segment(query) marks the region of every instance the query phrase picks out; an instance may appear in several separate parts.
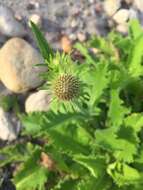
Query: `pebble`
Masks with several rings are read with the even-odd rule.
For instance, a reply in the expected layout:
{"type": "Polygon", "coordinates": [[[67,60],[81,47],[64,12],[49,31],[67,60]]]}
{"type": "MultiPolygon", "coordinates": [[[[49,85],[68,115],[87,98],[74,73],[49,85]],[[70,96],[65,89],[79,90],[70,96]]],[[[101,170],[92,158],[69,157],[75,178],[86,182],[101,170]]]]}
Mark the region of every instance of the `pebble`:
{"type": "Polygon", "coordinates": [[[116,26],[116,30],[121,33],[123,34],[127,34],[128,32],[128,27],[127,23],[123,23],[125,24],[120,24],[116,26]]]}
{"type": "Polygon", "coordinates": [[[86,35],[84,33],[80,32],[78,33],[77,34],[77,39],[81,42],[87,41],[86,40],[86,35]]]}
{"type": "Polygon", "coordinates": [[[131,8],[130,10],[129,8],[129,18],[132,19],[138,19],[138,14],[136,10],[135,12],[135,10],[131,8]]]}
{"type": "Polygon", "coordinates": [[[130,13],[128,9],[121,9],[113,16],[113,20],[118,24],[123,24],[129,19],[129,15],[130,13]]]}
{"type": "Polygon", "coordinates": [[[15,131],[14,126],[9,117],[8,113],[4,112],[4,111],[0,106],[0,139],[5,140],[11,141],[16,139],[16,135],[17,136],[15,131]]]}
{"type": "Polygon", "coordinates": [[[125,2],[129,5],[133,3],[135,1],[133,0],[125,0],[125,2]]]}
{"type": "Polygon", "coordinates": [[[31,26],[30,21],[31,21],[35,24],[40,28],[41,28],[42,24],[42,19],[40,15],[36,14],[32,14],[29,18],[28,24],[30,25],[28,26],[31,26]]]}
{"type": "Polygon", "coordinates": [[[48,111],[49,109],[50,100],[50,96],[47,90],[41,90],[37,92],[30,95],[27,99],[25,103],[25,110],[27,113],[32,112],[44,111],[48,111]]]}
{"type": "Polygon", "coordinates": [[[70,22],[72,23],[70,24],[72,28],[76,28],[74,27],[78,26],[78,21],[74,19],[70,22]]]}
{"type": "Polygon", "coordinates": [[[107,15],[110,16],[114,15],[117,10],[119,9],[121,5],[121,1],[119,0],[106,0],[105,2],[104,0],[103,7],[107,15]]]}
{"type": "Polygon", "coordinates": [[[72,48],[72,44],[70,39],[68,38],[70,37],[64,36],[61,38],[61,44],[62,50],[66,53],[67,53],[71,52],[72,48]]]}
{"type": "Polygon", "coordinates": [[[17,20],[15,19],[13,11],[9,8],[5,6],[1,5],[0,6],[0,31],[3,35],[11,37],[21,37],[26,35],[26,33],[25,29],[21,23],[17,20]]]}
{"type": "Polygon", "coordinates": [[[40,55],[29,43],[24,40],[20,38],[11,38],[13,39],[8,40],[1,49],[0,52],[0,75],[1,80],[6,87],[10,90],[16,93],[22,93],[31,89],[33,89],[40,85],[43,81],[39,78],[39,74],[45,71],[45,67],[38,67],[34,65],[39,64],[43,62],[43,60],[40,55]]]}

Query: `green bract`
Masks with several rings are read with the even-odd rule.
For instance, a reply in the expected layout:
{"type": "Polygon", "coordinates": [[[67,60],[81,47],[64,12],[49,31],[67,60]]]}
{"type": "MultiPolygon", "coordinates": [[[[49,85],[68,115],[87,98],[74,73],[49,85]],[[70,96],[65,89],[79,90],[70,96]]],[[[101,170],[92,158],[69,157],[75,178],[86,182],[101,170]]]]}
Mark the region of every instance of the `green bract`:
{"type": "Polygon", "coordinates": [[[105,38],[95,36],[85,44],[76,43],[75,47],[81,54],[84,59],[75,61],[70,56],[63,53],[53,52],[52,50],[37,27],[32,23],[32,29],[35,35],[42,55],[45,61],[44,65],[49,69],[41,77],[45,78],[45,83],[42,88],[46,89],[51,96],[50,110],[47,112],[38,112],[22,115],[21,118],[22,122],[25,127],[22,134],[33,138],[24,144],[17,144],[12,146],[8,146],[1,150],[0,153],[4,155],[6,159],[0,161],[0,165],[3,166],[12,162],[20,163],[19,168],[14,177],[13,180],[18,190],[142,190],[143,184],[143,58],[143,32],[137,20],[134,20],[129,23],[129,33],[126,37],[114,32],[112,32],[105,38]],[[54,162],[54,168],[48,167],[48,158],[54,162]],[[41,154],[47,155],[45,161],[41,160],[41,154]]]}

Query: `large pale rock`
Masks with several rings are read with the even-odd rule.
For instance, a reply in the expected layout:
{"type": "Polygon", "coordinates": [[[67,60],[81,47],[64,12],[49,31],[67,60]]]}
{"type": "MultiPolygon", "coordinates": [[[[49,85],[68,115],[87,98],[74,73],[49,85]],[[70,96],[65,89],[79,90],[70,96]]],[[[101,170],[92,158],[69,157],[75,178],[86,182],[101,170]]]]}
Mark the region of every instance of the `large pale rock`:
{"type": "Polygon", "coordinates": [[[11,122],[7,113],[0,107],[0,139],[5,140],[7,140],[11,141],[15,139],[16,139],[16,132],[15,132],[13,123],[11,122]]]}
{"type": "Polygon", "coordinates": [[[130,11],[126,9],[121,9],[113,16],[113,20],[117,23],[120,24],[123,24],[129,19],[130,11]]]}
{"type": "Polygon", "coordinates": [[[0,32],[5,35],[7,36],[14,37],[20,37],[25,35],[26,33],[26,32],[23,26],[19,21],[15,19],[13,11],[9,8],[5,6],[1,5],[0,6],[0,32]]]}
{"type": "Polygon", "coordinates": [[[9,40],[8,40],[2,48],[1,47],[0,54],[0,76],[1,80],[8,89],[16,93],[21,93],[34,88],[38,86],[42,83],[42,81],[38,75],[44,71],[45,71],[45,67],[36,66],[34,65],[39,64],[43,62],[43,61],[39,53],[28,43],[24,40],[20,38],[13,38],[9,40]]]}
{"type": "Polygon", "coordinates": [[[108,16],[111,16],[115,14],[118,9],[119,9],[121,5],[121,1],[119,0],[105,0],[104,4],[103,5],[105,11],[108,16]]]}
{"type": "Polygon", "coordinates": [[[48,92],[49,91],[43,90],[41,90],[37,92],[30,95],[27,99],[25,103],[25,109],[27,113],[31,112],[42,111],[47,111],[49,110],[50,100],[50,96],[48,92]]]}
{"type": "Polygon", "coordinates": [[[139,10],[142,12],[143,12],[143,0],[134,0],[134,6],[139,10]]]}

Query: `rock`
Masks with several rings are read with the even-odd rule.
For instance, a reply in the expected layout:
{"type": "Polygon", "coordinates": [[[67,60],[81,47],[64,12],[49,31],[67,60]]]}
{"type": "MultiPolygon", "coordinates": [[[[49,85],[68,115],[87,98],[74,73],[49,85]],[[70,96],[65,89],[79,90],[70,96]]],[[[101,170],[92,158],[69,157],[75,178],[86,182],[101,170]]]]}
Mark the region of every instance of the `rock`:
{"type": "Polygon", "coordinates": [[[127,34],[128,32],[128,27],[127,23],[123,23],[125,24],[120,24],[116,26],[116,30],[121,33],[123,34],[127,34]]]}
{"type": "Polygon", "coordinates": [[[19,21],[15,19],[13,11],[9,8],[5,6],[1,5],[0,6],[0,32],[5,35],[11,37],[20,37],[25,36],[26,32],[23,26],[19,21]]]}
{"type": "Polygon", "coordinates": [[[86,35],[84,33],[80,32],[77,34],[77,39],[81,42],[87,41],[86,40],[86,35]]]}
{"type": "Polygon", "coordinates": [[[125,2],[129,5],[133,3],[135,1],[133,0],[125,0],[125,2]]]}
{"type": "Polygon", "coordinates": [[[121,9],[113,16],[113,20],[118,24],[124,24],[129,18],[129,13],[130,15],[129,10],[125,9],[121,9]]]}
{"type": "Polygon", "coordinates": [[[8,140],[11,141],[15,139],[16,139],[16,132],[15,132],[13,123],[10,121],[8,113],[4,112],[4,111],[1,107],[0,110],[0,139],[4,140],[8,140]]]}
{"type": "Polygon", "coordinates": [[[139,10],[142,12],[143,12],[143,0],[134,0],[134,6],[139,10]]]}
{"type": "Polygon", "coordinates": [[[72,48],[72,44],[70,39],[66,36],[63,36],[61,39],[61,46],[64,52],[69,53],[70,52],[72,48]]]}
{"type": "Polygon", "coordinates": [[[0,75],[1,80],[6,87],[10,90],[16,93],[22,93],[31,89],[33,89],[40,85],[42,81],[39,76],[39,74],[46,70],[45,67],[38,67],[34,65],[39,64],[43,62],[43,60],[37,51],[28,43],[24,40],[20,38],[13,38],[9,40],[8,40],[1,49],[0,52],[0,75]]]}
{"type": "Polygon", "coordinates": [[[132,19],[138,19],[138,14],[136,10],[135,12],[135,10],[131,8],[130,10],[129,8],[129,18],[132,19]]]}
{"type": "Polygon", "coordinates": [[[36,14],[32,14],[30,17],[28,22],[29,26],[31,26],[30,21],[31,21],[36,24],[40,29],[42,25],[42,19],[40,15],[36,14]]]}
{"type": "Polygon", "coordinates": [[[115,12],[119,9],[121,5],[121,1],[119,0],[106,0],[103,5],[103,7],[107,15],[110,16],[114,15],[115,12]]]}
{"type": "Polygon", "coordinates": [[[37,92],[30,95],[27,99],[25,103],[25,109],[27,113],[31,112],[42,111],[48,111],[49,109],[50,100],[50,96],[48,92],[49,91],[43,90],[41,90],[37,92]]]}

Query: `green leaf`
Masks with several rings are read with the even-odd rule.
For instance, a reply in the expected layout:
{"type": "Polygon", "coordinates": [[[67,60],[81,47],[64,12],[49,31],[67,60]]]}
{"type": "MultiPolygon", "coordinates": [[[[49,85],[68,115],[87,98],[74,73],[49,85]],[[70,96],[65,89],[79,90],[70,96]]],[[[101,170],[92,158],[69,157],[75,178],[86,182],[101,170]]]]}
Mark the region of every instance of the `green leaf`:
{"type": "Polygon", "coordinates": [[[44,36],[38,27],[32,22],[31,21],[31,26],[32,30],[35,35],[40,51],[44,59],[48,61],[49,63],[51,59],[52,56],[53,58],[53,52],[46,40],[44,36]]]}
{"type": "Polygon", "coordinates": [[[41,152],[39,149],[35,150],[30,158],[24,163],[23,167],[19,170],[14,179],[14,181],[16,185],[16,189],[19,190],[25,190],[29,189],[36,190],[38,187],[38,190],[45,190],[44,185],[47,180],[48,174],[48,173],[47,169],[42,167],[41,165],[37,162],[41,160],[40,159],[41,152]]]}
{"type": "Polygon", "coordinates": [[[99,99],[103,93],[104,91],[108,86],[108,82],[109,82],[107,78],[108,74],[108,65],[104,63],[103,64],[99,63],[97,66],[96,64],[96,68],[94,72],[91,72],[92,77],[93,79],[90,85],[92,85],[90,95],[90,103],[88,104],[93,105],[98,103],[99,99]]]}
{"type": "Polygon", "coordinates": [[[91,175],[96,178],[101,176],[105,170],[106,166],[105,162],[105,158],[101,157],[86,156],[80,155],[76,155],[75,157],[74,155],[74,160],[85,167],[86,168],[90,171],[91,175]]]}
{"type": "Polygon", "coordinates": [[[60,151],[73,155],[74,154],[81,154],[79,153],[87,154],[90,152],[89,145],[90,142],[92,138],[91,137],[89,133],[81,127],[79,127],[75,125],[62,125],[57,128],[52,128],[47,131],[50,142],[51,143],[60,151]]]}
{"type": "Polygon", "coordinates": [[[123,120],[125,116],[126,115],[130,113],[130,109],[125,107],[124,105],[123,107],[123,102],[124,104],[123,100],[120,99],[119,94],[119,90],[115,89],[117,90],[111,90],[111,93],[110,102],[108,114],[109,120],[109,126],[113,126],[117,128],[118,130],[118,128],[123,122],[123,120]]]}
{"type": "Polygon", "coordinates": [[[105,174],[99,178],[97,178],[97,179],[91,176],[87,176],[81,180],[77,186],[76,190],[110,190],[111,188],[111,182],[109,178],[105,174]]]}
{"type": "Polygon", "coordinates": [[[128,127],[132,127],[135,132],[137,133],[142,129],[143,125],[143,113],[132,113],[132,114],[127,117],[126,117],[125,121],[125,125],[128,127]]]}
{"type": "Polygon", "coordinates": [[[117,162],[110,164],[108,167],[107,171],[108,173],[113,179],[117,185],[122,186],[127,185],[134,184],[139,182],[141,178],[139,177],[141,177],[139,172],[134,168],[126,164],[118,162],[118,163],[117,162]]]}
{"type": "Polygon", "coordinates": [[[142,33],[143,35],[142,27],[140,25],[139,21],[136,19],[134,19],[130,21],[129,24],[129,30],[131,34],[131,35],[133,38],[134,39],[138,38],[142,33]]]}
{"type": "Polygon", "coordinates": [[[129,73],[130,73],[132,77],[138,77],[142,75],[143,73],[142,59],[143,55],[143,34],[141,35],[135,40],[134,45],[132,49],[131,55],[129,57],[129,73]]]}

